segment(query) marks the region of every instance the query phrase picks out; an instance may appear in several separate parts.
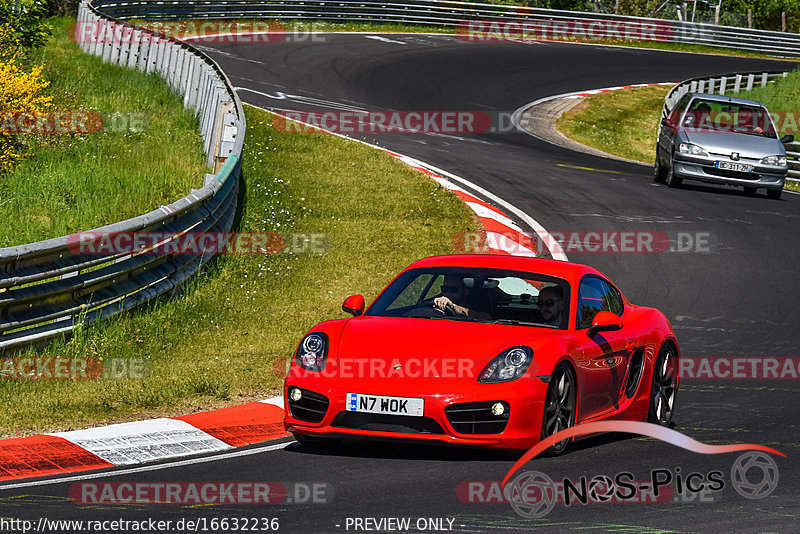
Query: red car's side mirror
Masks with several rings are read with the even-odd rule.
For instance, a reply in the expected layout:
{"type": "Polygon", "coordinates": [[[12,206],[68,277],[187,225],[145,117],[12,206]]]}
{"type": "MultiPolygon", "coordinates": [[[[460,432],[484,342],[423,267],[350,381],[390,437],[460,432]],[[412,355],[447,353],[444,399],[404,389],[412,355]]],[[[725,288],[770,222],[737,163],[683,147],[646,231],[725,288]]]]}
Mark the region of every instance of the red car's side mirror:
{"type": "Polygon", "coordinates": [[[593,337],[596,333],[606,331],[616,331],[622,329],[623,325],[621,317],[611,312],[605,311],[598,311],[593,319],[592,326],[588,329],[587,334],[589,337],[593,337]]]}
{"type": "Polygon", "coordinates": [[[351,314],[356,317],[362,315],[364,311],[365,304],[365,300],[363,295],[352,295],[347,297],[343,303],[342,306],[343,311],[351,314]]]}

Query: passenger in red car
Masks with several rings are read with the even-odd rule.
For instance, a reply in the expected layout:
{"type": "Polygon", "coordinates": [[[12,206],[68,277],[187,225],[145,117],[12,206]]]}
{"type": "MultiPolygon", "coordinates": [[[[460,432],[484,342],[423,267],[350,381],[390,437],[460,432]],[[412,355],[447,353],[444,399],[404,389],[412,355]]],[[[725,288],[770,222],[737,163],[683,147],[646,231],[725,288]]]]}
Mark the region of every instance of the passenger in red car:
{"type": "Polygon", "coordinates": [[[547,286],[541,290],[538,296],[538,307],[545,324],[556,326],[562,326],[563,296],[563,288],[560,286],[547,286]]]}
{"type": "Polygon", "coordinates": [[[469,299],[471,290],[465,286],[462,277],[455,275],[446,275],[441,288],[442,295],[434,299],[434,307],[443,311],[450,305],[456,315],[462,315],[479,319],[491,319],[491,316],[487,313],[468,308],[469,299]]]}

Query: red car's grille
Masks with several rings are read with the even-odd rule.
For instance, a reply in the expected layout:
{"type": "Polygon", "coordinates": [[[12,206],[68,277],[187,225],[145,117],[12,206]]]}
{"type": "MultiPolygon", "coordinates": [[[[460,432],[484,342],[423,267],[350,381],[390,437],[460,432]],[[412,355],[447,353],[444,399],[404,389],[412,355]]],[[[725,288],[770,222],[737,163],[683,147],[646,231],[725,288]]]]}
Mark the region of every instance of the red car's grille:
{"type": "Polygon", "coordinates": [[[322,421],[329,406],[329,399],[323,395],[312,391],[300,388],[302,392],[302,396],[299,401],[294,401],[289,397],[289,406],[291,414],[294,418],[305,421],[315,423],[322,421]]]}
{"type": "Polygon", "coordinates": [[[336,415],[331,424],[334,427],[372,431],[427,434],[444,434],[443,428],[433,419],[428,417],[414,417],[398,415],[388,415],[342,411],[336,415]]]}
{"type": "Polygon", "coordinates": [[[495,434],[503,432],[507,424],[510,410],[507,403],[503,403],[505,408],[501,415],[493,415],[492,406],[501,401],[480,402],[456,404],[448,406],[445,410],[448,420],[456,432],[464,434],[495,434]]]}

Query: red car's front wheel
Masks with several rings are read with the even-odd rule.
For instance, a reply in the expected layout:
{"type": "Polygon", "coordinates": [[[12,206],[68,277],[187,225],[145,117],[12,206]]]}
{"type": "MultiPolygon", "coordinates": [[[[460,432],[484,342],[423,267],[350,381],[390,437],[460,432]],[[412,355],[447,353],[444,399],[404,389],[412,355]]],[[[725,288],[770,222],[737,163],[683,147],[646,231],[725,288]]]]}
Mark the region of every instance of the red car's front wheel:
{"type": "Polygon", "coordinates": [[[651,389],[648,421],[663,426],[668,426],[672,419],[674,411],[676,394],[678,387],[678,361],[675,350],[668,344],[661,348],[655,364],[651,389]]]}
{"type": "MultiPolygon", "coordinates": [[[[544,439],[575,424],[577,391],[575,376],[570,366],[562,363],[555,370],[551,376],[546,396],[542,427],[541,439],[544,439]]],[[[572,439],[566,439],[551,446],[545,453],[551,456],[563,455],[572,439]]]]}

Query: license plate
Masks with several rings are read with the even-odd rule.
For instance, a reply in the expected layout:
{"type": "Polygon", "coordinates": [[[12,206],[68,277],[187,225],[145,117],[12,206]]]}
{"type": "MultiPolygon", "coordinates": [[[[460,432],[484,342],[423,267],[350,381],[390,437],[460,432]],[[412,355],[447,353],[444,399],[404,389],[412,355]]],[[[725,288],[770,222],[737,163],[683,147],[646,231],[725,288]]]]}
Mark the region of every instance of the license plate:
{"type": "Polygon", "coordinates": [[[356,393],[347,393],[346,406],[347,411],[412,416],[423,416],[424,412],[424,399],[360,394],[356,393]]]}
{"type": "Polygon", "coordinates": [[[752,172],[754,167],[752,165],[722,161],[715,162],[715,167],[725,170],[729,170],[741,172],[752,172]]]}

